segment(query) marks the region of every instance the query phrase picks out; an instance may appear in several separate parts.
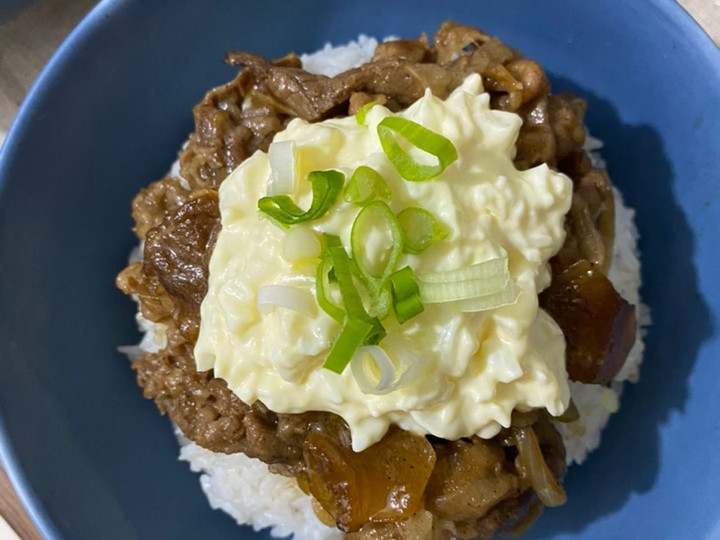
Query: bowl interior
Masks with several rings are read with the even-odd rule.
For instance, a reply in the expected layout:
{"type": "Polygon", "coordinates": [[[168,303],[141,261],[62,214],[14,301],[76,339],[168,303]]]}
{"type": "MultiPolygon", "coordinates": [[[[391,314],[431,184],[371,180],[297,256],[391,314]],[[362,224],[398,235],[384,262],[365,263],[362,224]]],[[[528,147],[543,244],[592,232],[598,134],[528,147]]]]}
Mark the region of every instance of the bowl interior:
{"type": "Polygon", "coordinates": [[[176,460],[177,448],[168,422],[145,400],[117,346],[137,341],[132,304],[112,283],[134,243],[128,204],[139,188],[163,175],[192,127],[191,108],[209,88],[235,76],[221,61],[227,49],[249,50],[274,58],[291,51],[313,51],[328,41],[344,43],[363,33],[376,36],[431,34],[445,18],[476,25],[510,43],[547,67],[555,91],[572,91],[589,100],[587,122],[593,134],[606,142],[604,154],[615,182],[636,211],[643,259],[643,295],[653,314],[641,384],[627,388],[621,414],[611,420],[601,448],[582,466],[569,471],[567,506],[546,512],[528,538],[596,539],[618,537],[710,539],[720,537],[716,504],[720,491],[720,461],[707,458],[707,450],[720,447],[719,395],[714,387],[720,376],[718,329],[719,294],[715,275],[720,265],[714,233],[720,223],[718,183],[720,171],[720,53],[682,10],[669,0],[605,4],[559,0],[539,4],[533,0],[430,2],[287,2],[268,0],[252,7],[234,1],[154,3],[137,0],[103,1],[62,46],[32,91],[6,141],[0,159],[0,439],[3,459],[44,534],[48,539],[255,538],[207,506],[194,474],[176,460]]]}

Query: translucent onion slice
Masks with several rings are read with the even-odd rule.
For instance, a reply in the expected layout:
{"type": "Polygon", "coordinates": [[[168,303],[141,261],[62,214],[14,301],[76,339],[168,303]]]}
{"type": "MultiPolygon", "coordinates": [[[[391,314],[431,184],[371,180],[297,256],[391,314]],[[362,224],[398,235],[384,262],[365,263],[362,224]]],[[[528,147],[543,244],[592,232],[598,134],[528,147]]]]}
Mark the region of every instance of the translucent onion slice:
{"type": "Polygon", "coordinates": [[[257,295],[257,307],[261,314],[266,315],[275,307],[281,307],[299,312],[309,316],[313,316],[315,312],[315,300],[312,294],[305,290],[295,287],[280,285],[270,285],[259,287],[257,295]]]}
{"type": "Polygon", "coordinates": [[[508,274],[508,261],[507,257],[502,257],[493,259],[480,263],[447,271],[437,272],[426,272],[419,276],[422,281],[428,283],[440,283],[464,281],[472,279],[487,279],[508,274]]]}
{"type": "Polygon", "coordinates": [[[459,310],[463,312],[478,312],[516,303],[521,291],[515,279],[510,277],[507,258],[497,258],[478,264],[443,272],[426,273],[418,276],[417,281],[420,298],[424,304],[437,303],[451,303],[459,310]]]}
{"type": "Polygon", "coordinates": [[[518,455],[515,461],[528,477],[536,494],[542,503],[549,507],[560,506],[566,502],[567,497],[563,488],[555,478],[547,465],[532,427],[515,429],[515,436],[517,443],[518,455]]]}
{"type": "Polygon", "coordinates": [[[441,272],[425,273],[417,277],[418,286],[423,303],[440,303],[464,300],[495,294],[503,290],[508,284],[510,277],[507,265],[507,258],[495,259],[467,267],[441,272]]]}
{"type": "Polygon", "coordinates": [[[458,301],[455,303],[460,312],[478,312],[493,309],[507,305],[513,305],[517,300],[521,291],[515,280],[511,278],[508,282],[506,287],[500,291],[496,293],[458,301]]]}
{"type": "Polygon", "coordinates": [[[440,283],[428,283],[419,278],[418,283],[421,298],[424,303],[440,303],[471,299],[484,296],[495,294],[503,290],[508,285],[508,277],[503,275],[499,275],[486,279],[473,279],[464,281],[440,283]]]}
{"type": "Polygon", "coordinates": [[[267,183],[267,196],[286,195],[294,192],[296,183],[295,170],[295,141],[272,142],[268,149],[268,156],[271,169],[271,173],[267,183]]]}
{"type": "Polygon", "coordinates": [[[350,363],[351,370],[360,388],[364,393],[378,395],[385,394],[395,389],[396,375],[396,368],[389,356],[382,348],[376,345],[367,345],[357,349],[350,363]]]}

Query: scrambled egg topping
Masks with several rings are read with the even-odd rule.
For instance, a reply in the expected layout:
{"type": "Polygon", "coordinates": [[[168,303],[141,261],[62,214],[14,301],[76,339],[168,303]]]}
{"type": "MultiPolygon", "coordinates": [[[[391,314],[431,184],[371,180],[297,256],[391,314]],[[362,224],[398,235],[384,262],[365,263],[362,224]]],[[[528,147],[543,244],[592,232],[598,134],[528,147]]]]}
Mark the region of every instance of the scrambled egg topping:
{"type": "Polygon", "coordinates": [[[402,254],[398,268],[409,264],[416,273],[446,271],[504,256],[521,292],[514,304],[474,313],[461,313],[448,304],[428,304],[422,313],[401,325],[391,316],[383,322],[388,334],[379,345],[393,358],[410,358],[415,376],[387,394],[364,393],[348,367],[340,374],[321,367],[341,326],[314,303],[303,311],[278,307],[260,312],[257,302],[258,290],[269,285],[291,286],[315,297],[315,277],[321,251],[322,232],[339,236],[344,246],[350,246],[350,230],[360,208],[340,199],[323,218],[284,230],[258,211],[258,200],[264,196],[271,171],[268,155],[258,151],[229,176],[219,189],[222,226],[210,263],[209,289],[201,309],[201,326],[195,354],[198,370],[213,369],[245,403],[259,399],[275,412],[331,411],[343,417],[351,428],[353,448],[358,452],[380,439],[392,423],[418,434],[429,434],[452,440],[476,434],[488,439],[510,424],[513,409],[545,408],[553,415],[561,415],[569,403],[569,391],[564,359],[565,343],[560,327],[538,306],[538,293],[550,284],[549,260],[564,242],[563,219],[571,204],[572,181],[544,165],[525,171],[516,170],[512,161],[521,120],[516,114],[491,110],[479,75],[472,75],[444,101],[429,93],[398,115],[379,105],[369,109],[363,126],[351,117],[311,124],[296,118],[274,141],[295,141],[297,183],[293,197],[301,208],[310,206],[311,190],[305,177],[309,171],[335,169],[349,177],[360,165],[370,166],[384,177],[393,195],[388,204],[395,213],[412,205],[430,211],[449,235],[420,254],[402,254]],[[459,158],[438,177],[427,182],[409,182],[401,178],[382,149],[375,127],[387,116],[399,116],[411,120],[449,139],[456,147],[459,158]]]}

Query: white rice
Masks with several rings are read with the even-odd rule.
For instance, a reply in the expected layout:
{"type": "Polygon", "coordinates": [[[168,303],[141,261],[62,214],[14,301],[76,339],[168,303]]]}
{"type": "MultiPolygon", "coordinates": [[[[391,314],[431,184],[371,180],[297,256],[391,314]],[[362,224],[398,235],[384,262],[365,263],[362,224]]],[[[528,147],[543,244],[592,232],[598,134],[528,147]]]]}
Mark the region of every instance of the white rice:
{"type": "MultiPolygon", "coordinates": [[[[268,529],[274,537],[283,537],[294,533],[296,539],[342,539],[342,533],[321,523],[313,513],[311,499],[299,489],[294,479],[271,473],[264,463],[241,454],[228,455],[211,452],[186,439],[178,432],[180,459],[188,462],[192,470],[201,474],[200,483],[212,508],[225,511],[240,524],[252,526],[255,530],[268,529]]],[[[648,308],[639,300],[640,266],[636,245],[638,234],[633,221],[634,211],[624,205],[620,193],[615,189],[615,245],[609,277],[622,296],[637,308],[639,330],[636,341],[623,368],[609,387],[571,382],[571,395],[581,417],[570,424],[556,423],[565,443],[568,464],[582,463],[590,452],[599,446],[601,432],[612,414],[617,412],[624,381],[637,382],[644,346],[642,340],[650,320],[648,308]]],[[[377,44],[375,39],[360,34],[358,41],[334,48],[329,44],[316,53],[300,56],[307,71],[332,76],[346,69],[358,66],[369,60],[377,44]]],[[[139,345],[120,348],[133,359],[144,351],[156,352],[166,347],[165,325],[149,323],[137,314],[138,325],[145,335],[139,345]]],[[[603,167],[604,163],[597,152],[603,144],[597,139],[588,136],[586,146],[594,165],[603,167]]],[[[177,161],[169,174],[180,176],[177,161]]],[[[134,253],[135,261],[141,255],[134,253]]]]}

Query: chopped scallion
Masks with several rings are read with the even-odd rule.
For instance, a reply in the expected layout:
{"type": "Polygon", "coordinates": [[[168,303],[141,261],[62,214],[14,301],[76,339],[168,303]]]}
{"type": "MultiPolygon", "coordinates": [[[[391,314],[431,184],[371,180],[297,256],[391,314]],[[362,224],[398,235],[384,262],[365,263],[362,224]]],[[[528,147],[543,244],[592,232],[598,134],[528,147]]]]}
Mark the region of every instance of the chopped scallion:
{"type": "Polygon", "coordinates": [[[258,209],[267,215],[284,228],[289,228],[290,225],[318,219],[324,215],[333,205],[342,189],[345,179],[344,174],[334,170],[312,171],[307,175],[307,179],[312,185],[312,203],[307,212],[298,207],[288,195],[279,195],[264,197],[258,201],[258,209]]]}
{"type": "MultiPolygon", "coordinates": [[[[321,261],[316,287],[323,289],[318,294],[318,303],[330,316],[338,320],[341,311],[344,324],[341,334],[349,332],[358,332],[347,328],[351,321],[360,321],[368,324],[368,330],[363,334],[363,338],[344,360],[343,368],[349,363],[357,346],[364,344],[378,344],[386,334],[385,330],[380,321],[377,317],[371,317],[365,310],[359,293],[353,281],[351,262],[349,257],[337,236],[325,234],[326,250],[321,261]],[[334,273],[343,300],[344,311],[330,301],[326,295],[328,283],[323,280],[328,279],[331,269],[334,273]]],[[[332,360],[331,365],[339,365],[341,352],[346,352],[351,349],[350,344],[355,342],[346,335],[341,349],[333,354],[335,347],[331,350],[332,360]]],[[[352,327],[356,329],[360,326],[353,323],[352,327]]]]}
{"type": "Polygon", "coordinates": [[[447,271],[433,272],[426,272],[418,277],[425,283],[443,283],[465,281],[475,279],[501,279],[506,280],[509,274],[507,257],[501,257],[492,259],[479,263],[447,271]]]}
{"type": "Polygon", "coordinates": [[[333,265],[342,296],[345,310],[350,318],[367,318],[367,316],[359,293],[353,281],[352,273],[352,269],[349,258],[343,246],[332,246],[328,245],[328,251],[332,260],[333,265]]]}
{"type": "Polygon", "coordinates": [[[495,293],[483,296],[456,301],[457,308],[462,312],[478,312],[514,304],[517,300],[521,291],[515,279],[511,278],[508,282],[505,288],[495,293]]]}
{"type": "Polygon", "coordinates": [[[458,159],[457,151],[452,142],[443,136],[428,129],[412,121],[398,117],[386,117],[377,125],[377,131],[383,150],[404,180],[419,182],[429,180],[438,176],[451,164],[458,159]],[[403,149],[396,139],[396,133],[418,148],[434,156],[439,162],[435,165],[428,165],[420,164],[403,149]]]}
{"type": "Polygon", "coordinates": [[[412,269],[407,266],[393,273],[390,278],[393,294],[393,307],[398,322],[402,324],[413,317],[424,311],[424,306],[419,295],[419,288],[412,269]]]}
{"type": "Polygon", "coordinates": [[[426,273],[418,276],[419,296],[424,303],[453,303],[458,310],[465,312],[483,311],[515,303],[520,294],[520,290],[515,279],[510,276],[507,258],[498,258],[470,266],[443,272],[426,273]]]}
{"type": "Polygon", "coordinates": [[[404,242],[404,251],[407,253],[416,254],[421,252],[436,243],[447,237],[447,232],[443,230],[432,213],[422,208],[414,207],[409,207],[402,210],[397,216],[403,234],[404,242]]]}
{"type": "Polygon", "coordinates": [[[356,121],[358,125],[364,125],[366,121],[366,117],[368,112],[371,108],[379,103],[376,99],[363,105],[356,113],[356,121]]]}
{"type": "Polygon", "coordinates": [[[360,319],[350,318],[346,322],[331,349],[324,363],[323,367],[336,373],[341,374],[352,359],[356,351],[365,341],[372,329],[372,324],[366,321],[360,319]]]}
{"type": "Polygon", "coordinates": [[[377,295],[382,288],[390,275],[395,269],[403,248],[402,234],[396,217],[387,204],[381,201],[374,201],[360,211],[353,224],[351,232],[351,248],[353,259],[361,277],[370,290],[371,295],[377,295]],[[378,233],[383,236],[382,240],[384,256],[377,260],[371,260],[368,251],[369,239],[378,233]]]}
{"type": "Polygon", "coordinates": [[[332,258],[329,252],[325,251],[318,266],[316,277],[316,296],[317,302],[321,309],[329,315],[336,321],[342,324],[345,317],[345,312],[341,307],[332,302],[329,289],[331,284],[337,283],[337,279],[334,276],[334,269],[332,265],[332,258]]]}
{"type": "Polygon", "coordinates": [[[354,172],[343,189],[344,201],[355,203],[359,206],[365,206],[377,198],[389,200],[392,194],[384,178],[378,172],[371,168],[366,166],[360,166],[354,172]]]}

